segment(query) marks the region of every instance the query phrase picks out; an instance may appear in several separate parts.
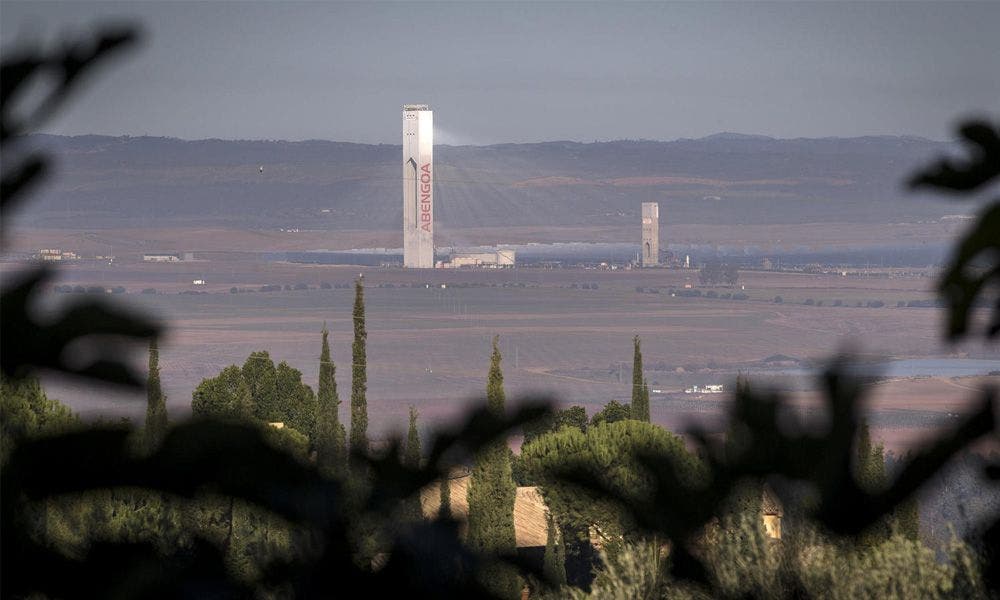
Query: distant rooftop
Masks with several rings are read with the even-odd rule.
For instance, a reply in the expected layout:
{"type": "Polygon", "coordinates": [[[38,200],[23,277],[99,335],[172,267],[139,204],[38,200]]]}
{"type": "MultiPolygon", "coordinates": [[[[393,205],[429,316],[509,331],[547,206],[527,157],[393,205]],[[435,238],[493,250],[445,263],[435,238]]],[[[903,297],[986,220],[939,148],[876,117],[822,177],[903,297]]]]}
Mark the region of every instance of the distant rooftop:
{"type": "Polygon", "coordinates": [[[424,111],[429,110],[429,105],[425,104],[406,104],[402,107],[404,111],[424,111]]]}

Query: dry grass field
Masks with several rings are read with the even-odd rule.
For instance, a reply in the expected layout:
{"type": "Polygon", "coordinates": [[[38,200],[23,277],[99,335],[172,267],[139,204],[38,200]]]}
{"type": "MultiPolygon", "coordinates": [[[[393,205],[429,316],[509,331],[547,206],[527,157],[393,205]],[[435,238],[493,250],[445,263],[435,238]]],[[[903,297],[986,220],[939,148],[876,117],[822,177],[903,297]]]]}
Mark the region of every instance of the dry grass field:
{"type": "MultiPolygon", "coordinates": [[[[500,334],[507,395],[547,393],[564,405],[583,404],[591,413],[611,399],[628,400],[630,393],[631,337],[640,334],[651,387],[662,390],[652,400],[653,419],[678,431],[691,422],[718,424],[725,396],[677,397],[686,385],[730,382],[739,368],[758,372],[762,360],[777,353],[798,359],[820,359],[848,346],[861,354],[888,358],[966,356],[1000,360],[997,349],[973,343],[953,348],[940,342],[940,310],[931,308],[896,308],[896,301],[933,299],[930,277],[884,279],[747,271],[740,275],[748,301],[671,297],[665,290],[698,283],[696,270],[650,270],[520,269],[512,271],[424,271],[288,264],[236,260],[162,264],[124,262],[111,266],[94,262],[62,265],[59,283],[125,287],[129,292],[114,298],[160,315],[169,325],[169,335],[161,346],[161,367],[171,413],[179,418],[189,410],[191,392],[199,381],[261,349],[303,371],[306,382],[316,385],[321,327],[329,326],[341,398],[349,396],[351,281],[364,271],[369,335],[369,404],[373,431],[384,432],[403,428],[409,404],[419,407],[424,425],[455,417],[484,390],[491,336],[500,334]],[[258,289],[261,285],[307,283],[311,290],[230,294],[230,287],[258,289]],[[881,299],[883,308],[858,308],[855,303],[881,299]],[[317,289],[321,281],[345,286],[338,289],[317,289]],[[636,287],[661,289],[661,293],[637,293],[636,287]],[[804,305],[806,298],[825,301],[823,306],[804,305]],[[207,279],[205,286],[192,286],[192,279],[207,279]],[[157,295],[138,293],[145,288],[156,288],[157,295]],[[783,295],[784,303],[774,304],[774,295],[783,295]],[[597,289],[580,289],[584,283],[597,285],[597,289]]],[[[959,410],[984,379],[931,379],[879,382],[872,404],[874,426],[891,446],[905,447],[959,410]]],[[[49,381],[50,392],[87,414],[140,416],[144,409],[142,400],[110,390],[95,391],[70,382],[49,381]]],[[[52,293],[47,299],[56,304],[69,295],[52,293]]],[[[800,402],[816,404],[807,391],[800,402]]],[[[7,264],[2,271],[7,275],[17,267],[7,264]]]]}

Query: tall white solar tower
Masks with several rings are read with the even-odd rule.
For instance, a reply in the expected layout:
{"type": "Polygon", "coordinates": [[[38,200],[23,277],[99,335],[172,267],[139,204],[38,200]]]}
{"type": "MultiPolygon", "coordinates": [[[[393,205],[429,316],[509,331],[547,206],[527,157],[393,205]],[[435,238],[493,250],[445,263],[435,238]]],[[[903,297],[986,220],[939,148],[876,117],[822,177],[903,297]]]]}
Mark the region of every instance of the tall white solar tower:
{"type": "Polygon", "coordinates": [[[659,214],[657,202],[643,202],[641,206],[642,218],[641,234],[642,239],[641,267],[647,267],[659,265],[659,214]]]}
{"type": "Polygon", "coordinates": [[[433,228],[434,223],[433,202],[433,113],[427,105],[409,104],[403,106],[403,244],[404,266],[408,268],[434,268],[433,228]]]}

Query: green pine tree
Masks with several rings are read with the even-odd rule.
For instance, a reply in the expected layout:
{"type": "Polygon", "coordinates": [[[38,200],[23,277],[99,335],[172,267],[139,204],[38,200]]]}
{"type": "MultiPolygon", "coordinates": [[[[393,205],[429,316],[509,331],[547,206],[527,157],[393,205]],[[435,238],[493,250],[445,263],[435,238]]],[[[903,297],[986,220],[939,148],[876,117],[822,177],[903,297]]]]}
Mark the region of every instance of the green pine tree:
{"type": "Polygon", "coordinates": [[[192,414],[196,417],[204,417],[248,422],[253,420],[255,407],[249,386],[246,381],[242,370],[237,365],[232,365],[222,370],[217,377],[202,380],[192,394],[192,414]]]}
{"type": "Polygon", "coordinates": [[[366,393],[367,387],[366,352],[366,343],[367,335],[365,321],[364,290],[362,281],[359,277],[355,285],[355,300],[353,310],[353,321],[354,337],[352,347],[352,374],[350,447],[355,450],[368,451],[368,446],[367,432],[368,422],[366,393]]]}
{"type": "Polygon", "coordinates": [[[330,353],[328,338],[329,333],[324,322],[322,338],[317,399],[316,445],[317,455],[317,464],[321,471],[328,475],[342,473],[345,464],[346,452],[346,432],[339,420],[339,400],[335,378],[336,368],[330,353]]]}
{"type": "Polygon", "coordinates": [[[547,516],[547,531],[546,546],[544,555],[543,572],[547,581],[551,584],[557,586],[562,586],[566,584],[565,561],[565,553],[562,547],[562,543],[557,540],[558,534],[554,518],[550,512],[547,516]]]}
{"type": "Polygon", "coordinates": [[[275,420],[285,423],[285,427],[292,427],[311,441],[315,440],[315,431],[317,412],[317,400],[312,388],[303,382],[301,372],[283,361],[276,366],[275,375],[276,408],[279,416],[275,420]]]}
{"type": "Polygon", "coordinates": [[[36,377],[11,378],[0,374],[0,464],[4,463],[18,442],[41,435],[61,433],[78,425],[80,419],[68,407],[57,400],[49,398],[36,377]]]}
{"type": "Polygon", "coordinates": [[[285,419],[279,401],[276,366],[267,351],[255,351],[250,354],[244,364],[241,371],[245,383],[249,391],[253,409],[253,417],[262,423],[281,422],[285,419]]]}
{"type": "Polygon", "coordinates": [[[632,412],[632,405],[626,404],[624,405],[615,400],[611,400],[603,409],[593,415],[590,422],[590,426],[595,426],[602,423],[612,423],[625,420],[634,420],[634,416],[632,412]]]}
{"type": "Polygon", "coordinates": [[[644,380],[640,339],[637,334],[634,338],[633,374],[631,404],[631,418],[647,422],[650,422],[649,405],[649,396],[648,387],[644,380]]]}
{"type": "Polygon", "coordinates": [[[158,364],[158,346],[155,338],[150,340],[149,351],[147,385],[147,407],[144,436],[147,449],[152,449],[159,445],[165,436],[168,425],[168,420],[165,403],[165,397],[162,391],[160,379],[160,372],[158,364]]]}
{"type": "MultiPolygon", "coordinates": [[[[513,513],[516,494],[516,487],[512,475],[510,453],[505,440],[499,440],[481,451],[474,463],[468,494],[469,515],[468,520],[468,544],[475,550],[488,555],[514,554],[516,548],[516,540],[513,513]]],[[[505,398],[501,365],[501,357],[498,347],[498,335],[493,338],[491,361],[487,385],[487,403],[490,410],[499,416],[505,412],[505,398]]],[[[483,582],[499,597],[514,598],[520,596],[521,584],[516,574],[498,566],[491,566],[484,569],[480,576],[483,582]]]]}

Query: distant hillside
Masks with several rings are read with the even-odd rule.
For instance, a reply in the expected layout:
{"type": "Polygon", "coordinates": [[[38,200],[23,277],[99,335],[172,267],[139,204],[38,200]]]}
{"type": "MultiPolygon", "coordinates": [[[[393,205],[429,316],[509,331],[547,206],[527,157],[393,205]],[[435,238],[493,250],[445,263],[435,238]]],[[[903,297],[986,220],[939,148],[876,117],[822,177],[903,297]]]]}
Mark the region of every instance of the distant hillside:
{"type": "MultiPolygon", "coordinates": [[[[562,142],[435,147],[438,224],[447,227],[498,227],[506,225],[615,225],[635,222],[642,201],[660,201],[662,219],[680,223],[896,222],[936,218],[955,210],[943,201],[904,193],[901,181],[918,166],[947,149],[947,144],[909,137],[781,139],[725,133],[700,139],[671,141],[562,142]]],[[[24,214],[24,224],[44,227],[153,226],[207,224],[257,228],[348,229],[395,229],[401,224],[400,146],[314,141],[299,142],[202,140],[187,141],[170,138],[36,135],[25,142],[48,150],[57,158],[57,173],[24,214]]]]}

